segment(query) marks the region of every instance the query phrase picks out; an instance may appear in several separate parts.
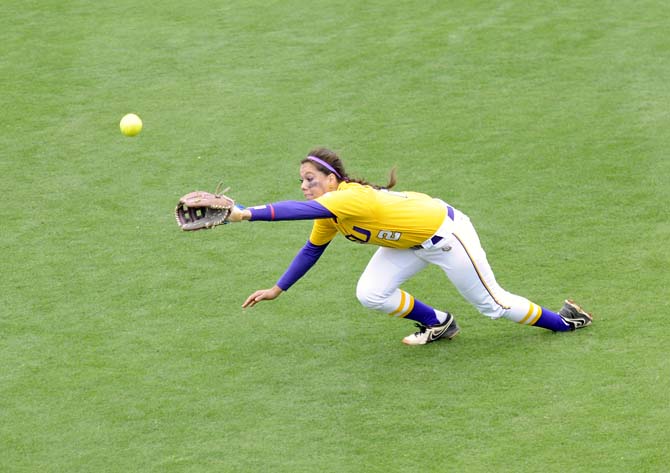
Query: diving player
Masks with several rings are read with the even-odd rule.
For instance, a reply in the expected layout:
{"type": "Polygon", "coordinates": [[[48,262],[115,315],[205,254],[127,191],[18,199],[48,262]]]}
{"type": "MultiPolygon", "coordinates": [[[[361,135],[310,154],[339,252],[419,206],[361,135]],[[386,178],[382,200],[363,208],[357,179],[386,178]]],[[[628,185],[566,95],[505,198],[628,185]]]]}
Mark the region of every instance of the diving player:
{"type": "Polygon", "coordinates": [[[229,217],[230,222],[248,221],[313,220],[313,227],[309,238],[283,275],[273,287],[255,291],[244,302],[242,307],[252,307],[260,301],[274,299],[287,290],[314,265],[335,236],[340,233],[353,242],[379,246],[359,279],[356,292],[361,305],[398,317],[412,319],[419,329],[402,340],[406,345],[422,345],[444,338],[451,339],[460,331],[452,314],[428,305],[400,288],[405,281],[430,264],[440,267],[462,296],[484,315],[494,319],[503,318],[525,325],[531,325],[555,331],[570,331],[590,325],[593,317],[569,299],[557,313],[505,290],[497,283],[473,225],[465,214],[443,201],[418,192],[396,192],[390,190],[396,183],[394,170],[385,188],[349,177],[339,156],[331,150],[319,148],[311,151],[300,165],[301,189],[307,201],[285,201],[243,209],[235,208],[229,217]]]}

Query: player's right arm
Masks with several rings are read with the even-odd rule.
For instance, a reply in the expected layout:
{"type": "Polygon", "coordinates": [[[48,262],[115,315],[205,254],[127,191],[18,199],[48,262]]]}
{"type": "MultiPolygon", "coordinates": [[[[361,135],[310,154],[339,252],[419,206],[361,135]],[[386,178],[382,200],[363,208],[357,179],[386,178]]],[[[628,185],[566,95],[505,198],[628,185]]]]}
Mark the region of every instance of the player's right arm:
{"type": "Polygon", "coordinates": [[[266,205],[242,209],[234,208],[227,220],[234,222],[248,220],[273,221],[315,219],[314,226],[310,238],[294,258],[286,271],[272,288],[257,290],[248,297],[242,305],[242,308],[252,307],[257,303],[263,300],[273,300],[287,290],[314,266],[336,233],[334,226],[326,222],[335,215],[320,204],[313,201],[304,202],[294,201],[285,201],[266,205]]]}
{"type": "Polygon", "coordinates": [[[287,290],[314,266],[329,244],[319,245],[315,245],[308,240],[301,250],[297,254],[292,261],[288,268],[279,280],[272,288],[257,290],[248,297],[242,305],[242,308],[252,307],[257,303],[263,300],[272,300],[278,297],[283,292],[287,290]]]}

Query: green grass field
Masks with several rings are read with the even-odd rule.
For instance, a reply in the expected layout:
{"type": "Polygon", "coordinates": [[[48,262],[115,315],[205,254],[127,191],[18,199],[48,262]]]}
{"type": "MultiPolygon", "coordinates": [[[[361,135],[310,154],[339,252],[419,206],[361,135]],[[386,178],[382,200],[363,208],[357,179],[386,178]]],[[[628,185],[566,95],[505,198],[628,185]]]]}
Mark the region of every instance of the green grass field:
{"type": "Polygon", "coordinates": [[[0,285],[0,471],[7,472],[588,472],[666,472],[670,462],[669,297],[670,233],[670,67],[669,4],[658,1],[312,1],[211,1],[115,2],[3,0],[0,36],[0,162],[2,275],[0,285]],[[420,299],[456,313],[463,332],[454,340],[411,349],[399,342],[414,326],[364,309],[355,298],[356,281],[374,249],[337,239],[309,275],[276,301],[243,312],[240,305],[253,290],[273,285],[308,236],[311,222],[239,224],[192,234],[180,233],[171,214],[179,196],[194,189],[212,190],[223,179],[236,199],[248,205],[302,197],[298,185],[298,161],[317,144],[339,150],[351,174],[383,184],[392,166],[398,166],[399,187],[442,197],[471,216],[502,286],[556,310],[567,296],[576,299],[597,317],[592,327],[567,335],[486,319],[464,302],[436,268],[426,270],[403,287],[420,299]],[[131,111],[144,118],[144,130],[136,139],[121,136],[117,121],[131,111]]]}

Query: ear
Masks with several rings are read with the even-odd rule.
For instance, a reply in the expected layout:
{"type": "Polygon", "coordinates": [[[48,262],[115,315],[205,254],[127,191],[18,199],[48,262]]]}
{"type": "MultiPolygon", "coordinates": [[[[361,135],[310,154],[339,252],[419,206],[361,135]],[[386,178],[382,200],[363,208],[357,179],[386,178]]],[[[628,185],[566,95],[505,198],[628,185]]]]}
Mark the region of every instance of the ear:
{"type": "Polygon", "coordinates": [[[338,189],[339,183],[335,175],[336,174],[330,173],[327,178],[328,180],[328,186],[330,190],[334,190],[338,189]]]}

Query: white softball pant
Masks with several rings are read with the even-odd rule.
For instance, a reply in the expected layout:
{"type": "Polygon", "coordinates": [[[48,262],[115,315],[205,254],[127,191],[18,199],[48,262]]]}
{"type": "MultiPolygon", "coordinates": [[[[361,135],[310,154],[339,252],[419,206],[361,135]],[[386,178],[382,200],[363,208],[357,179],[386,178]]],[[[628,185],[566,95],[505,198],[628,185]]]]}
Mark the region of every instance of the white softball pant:
{"type": "Polygon", "coordinates": [[[466,215],[455,209],[453,224],[449,225],[451,232],[443,236],[442,240],[429,249],[399,249],[380,247],[374,254],[360,278],[357,287],[357,298],[366,307],[394,315],[406,314],[408,305],[414,298],[399,288],[404,282],[429,265],[433,264],[440,267],[462,296],[484,315],[495,319],[503,317],[519,323],[532,324],[541,316],[541,308],[523,297],[507,292],[497,283],[475,229],[466,215]]]}

